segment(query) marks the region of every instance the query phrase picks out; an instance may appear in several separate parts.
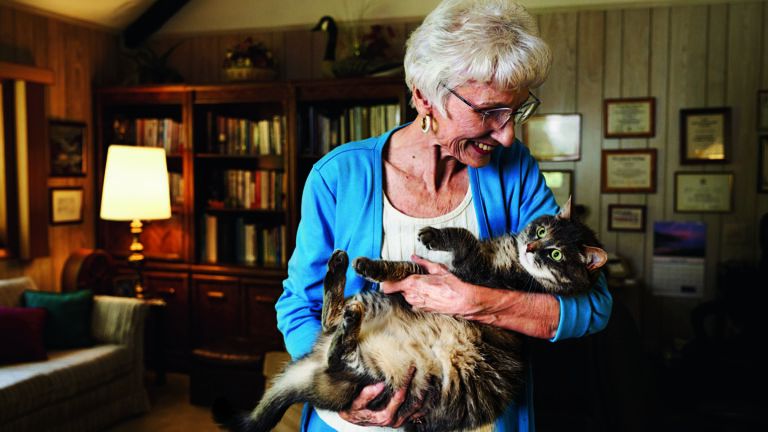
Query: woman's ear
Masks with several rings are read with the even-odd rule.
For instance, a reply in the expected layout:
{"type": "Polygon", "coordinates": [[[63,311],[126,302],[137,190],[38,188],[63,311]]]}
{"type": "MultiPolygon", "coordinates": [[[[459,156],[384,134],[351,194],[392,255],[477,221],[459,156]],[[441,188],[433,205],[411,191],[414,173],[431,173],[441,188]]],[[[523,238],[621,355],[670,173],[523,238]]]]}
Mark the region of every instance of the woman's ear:
{"type": "Polygon", "coordinates": [[[412,95],[412,99],[414,103],[416,109],[419,114],[427,114],[432,112],[433,107],[431,103],[418,88],[414,88],[412,95]]]}

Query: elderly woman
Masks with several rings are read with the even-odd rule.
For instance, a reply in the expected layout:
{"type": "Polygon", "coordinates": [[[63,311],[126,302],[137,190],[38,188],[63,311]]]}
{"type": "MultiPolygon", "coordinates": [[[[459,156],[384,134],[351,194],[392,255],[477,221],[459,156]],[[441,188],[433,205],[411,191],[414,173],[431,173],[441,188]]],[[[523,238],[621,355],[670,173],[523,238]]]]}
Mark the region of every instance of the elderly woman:
{"type": "MultiPolygon", "coordinates": [[[[399,292],[417,309],[461,316],[551,341],[580,336],[601,330],[606,325],[612,303],[603,277],[589,295],[565,298],[550,295],[500,290],[466,284],[454,276],[418,243],[416,234],[422,226],[463,226],[483,239],[517,231],[542,214],[554,214],[559,210],[534,160],[521,142],[515,140],[514,126],[525,122],[541,103],[532,91],[546,78],[550,65],[550,50],[538,36],[535,21],[521,6],[509,0],[445,0],[428,16],[407,42],[404,71],[418,117],[412,122],[376,137],[343,145],[319,160],[309,175],[305,186],[295,251],[290,261],[282,295],[277,304],[278,326],[284,335],[287,349],[294,358],[309,352],[319,333],[325,266],[334,249],[345,249],[350,257],[367,256],[393,260],[412,259],[426,268],[430,274],[412,276],[401,282],[381,284],[385,293],[399,292]]],[[[302,431],[371,430],[360,426],[399,426],[416,412],[394,418],[407,390],[399,389],[384,410],[372,412],[365,407],[383,388],[382,383],[366,387],[347,412],[335,413],[305,409],[302,431]]],[[[498,431],[533,431],[530,385],[526,401],[509,407],[495,425],[498,431]]],[[[349,270],[347,296],[372,286],[349,270]]]]}

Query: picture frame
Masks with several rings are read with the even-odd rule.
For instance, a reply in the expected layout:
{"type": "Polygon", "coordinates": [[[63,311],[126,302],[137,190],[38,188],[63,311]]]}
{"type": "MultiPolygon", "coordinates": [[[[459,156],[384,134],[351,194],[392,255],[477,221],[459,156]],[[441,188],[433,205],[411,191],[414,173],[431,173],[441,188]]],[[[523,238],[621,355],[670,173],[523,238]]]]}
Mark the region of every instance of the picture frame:
{"type": "Polygon", "coordinates": [[[760,193],[768,193],[768,135],[758,137],[759,154],[758,159],[758,166],[757,191],[760,193]]]}
{"type": "Polygon", "coordinates": [[[573,183],[574,175],[574,170],[540,170],[545,179],[547,185],[553,193],[558,206],[563,206],[574,193],[574,187],[573,183]]]}
{"type": "Polygon", "coordinates": [[[680,164],[720,164],[729,162],[730,152],[731,130],[731,109],[727,107],[717,107],[713,108],[693,108],[680,110],[680,164]]]}
{"type": "Polygon", "coordinates": [[[680,213],[727,213],[733,210],[733,173],[727,172],[689,172],[675,172],[674,211],[680,213]]]}
{"type": "Polygon", "coordinates": [[[50,207],[50,225],[77,224],[82,223],[83,217],[83,187],[59,187],[49,189],[50,207]]]}
{"type": "Polygon", "coordinates": [[[86,137],[86,124],[81,122],[57,119],[49,119],[49,175],[52,177],[81,177],[86,175],[87,152],[85,147],[86,137]]]}
{"type": "Polygon", "coordinates": [[[642,98],[625,98],[605,99],[603,108],[604,122],[604,134],[605,138],[647,138],[655,136],[655,123],[656,99],[652,97],[646,97],[642,98]]]}
{"type": "Polygon", "coordinates": [[[646,223],[646,205],[610,204],[608,208],[608,231],[615,231],[645,232],[646,223]]]}
{"type": "Polygon", "coordinates": [[[581,114],[574,113],[572,114],[549,114],[535,115],[522,125],[523,141],[537,161],[575,161],[580,160],[581,120],[581,114]]]}
{"type": "Polygon", "coordinates": [[[657,149],[618,149],[616,150],[603,150],[601,157],[601,192],[606,193],[656,193],[656,171],[657,149]]]}
{"type": "Polygon", "coordinates": [[[758,131],[768,133],[768,89],[764,90],[759,90],[757,97],[757,127],[758,131]]]}

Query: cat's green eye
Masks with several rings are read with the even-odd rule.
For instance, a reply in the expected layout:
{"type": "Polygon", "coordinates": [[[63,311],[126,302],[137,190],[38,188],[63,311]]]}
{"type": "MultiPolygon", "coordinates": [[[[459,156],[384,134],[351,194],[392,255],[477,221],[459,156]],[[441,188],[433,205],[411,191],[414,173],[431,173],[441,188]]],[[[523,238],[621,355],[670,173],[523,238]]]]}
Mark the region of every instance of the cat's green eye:
{"type": "Polygon", "coordinates": [[[563,256],[562,252],[558,249],[553,249],[550,253],[550,257],[554,260],[558,262],[562,260],[563,256]]]}
{"type": "Polygon", "coordinates": [[[539,226],[536,231],[537,238],[542,238],[546,235],[547,231],[545,227],[539,226]]]}

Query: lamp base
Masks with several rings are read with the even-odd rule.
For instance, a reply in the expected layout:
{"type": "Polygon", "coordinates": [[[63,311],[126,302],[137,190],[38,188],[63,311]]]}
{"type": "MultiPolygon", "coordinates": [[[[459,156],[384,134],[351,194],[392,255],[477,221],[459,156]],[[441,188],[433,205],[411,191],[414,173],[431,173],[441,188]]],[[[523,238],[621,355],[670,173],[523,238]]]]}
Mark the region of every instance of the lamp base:
{"type": "Polygon", "coordinates": [[[128,257],[128,262],[129,266],[133,267],[137,275],[137,280],[134,289],[135,297],[139,299],[145,299],[145,290],[143,284],[143,276],[142,271],[145,258],[143,254],[143,246],[140,241],[140,237],[143,225],[140,220],[133,220],[130,225],[132,237],[132,242],[130,246],[130,254],[128,257]]]}

